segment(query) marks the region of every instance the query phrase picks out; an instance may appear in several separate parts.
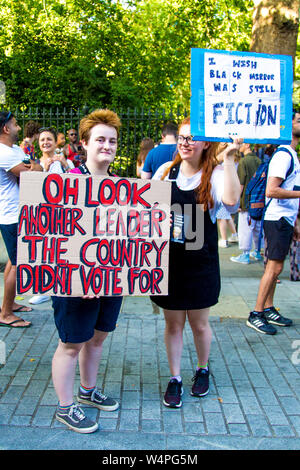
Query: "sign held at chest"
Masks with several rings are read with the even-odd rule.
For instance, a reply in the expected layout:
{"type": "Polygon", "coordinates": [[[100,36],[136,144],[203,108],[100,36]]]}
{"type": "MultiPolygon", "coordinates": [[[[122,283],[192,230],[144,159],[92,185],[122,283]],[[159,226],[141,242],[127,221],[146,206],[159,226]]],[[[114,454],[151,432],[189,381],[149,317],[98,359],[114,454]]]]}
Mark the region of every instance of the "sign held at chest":
{"type": "Polygon", "coordinates": [[[132,295],[168,295],[168,257],[169,249],[171,185],[165,182],[107,177],[64,174],[45,174],[37,172],[25,172],[21,174],[18,236],[17,288],[18,294],[42,294],[62,296],[103,295],[107,296],[132,295]]]}

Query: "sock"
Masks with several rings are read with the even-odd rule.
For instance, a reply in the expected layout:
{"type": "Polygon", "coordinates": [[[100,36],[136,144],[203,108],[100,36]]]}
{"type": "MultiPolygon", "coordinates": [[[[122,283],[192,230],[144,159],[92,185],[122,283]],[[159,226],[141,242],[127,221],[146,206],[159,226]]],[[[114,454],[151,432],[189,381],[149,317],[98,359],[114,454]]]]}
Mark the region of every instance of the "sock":
{"type": "Polygon", "coordinates": [[[179,382],[182,382],[182,379],[180,375],[176,376],[172,376],[171,379],[175,379],[179,382]]]}
{"type": "Polygon", "coordinates": [[[199,369],[203,369],[208,370],[208,363],[206,363],[203,365],[199,364],[199,363],[198,361],[197,368],[196,370],[198,371],[199,369]]]}
{"type": "Polygon", "coordinates": [[[255,315],[261,314],[264,312],[258,311],[257,311],[253,310],[255,311],[250,312],[255,315]]]}
{"type": "Polygon", "coordinates": [[[243,250],[243,254],[248,255],[250,254],[250,251],[248,250],[243,250]]]}
{"type": "Polygon", "coordinates": [[[58,404],[58,412],[61,413],[67,413],[69,411],[70,407],[74,405],[74,402],[72,403],[71,404],[66,406],[60,406],[62,405],[58,404]]]}
{"type": "Polygon", "coordinates": [[[84,394],[89,395],[94,391],[95,387],[88,388],[81,385],[80,386],[80,392],[84,394]]]}

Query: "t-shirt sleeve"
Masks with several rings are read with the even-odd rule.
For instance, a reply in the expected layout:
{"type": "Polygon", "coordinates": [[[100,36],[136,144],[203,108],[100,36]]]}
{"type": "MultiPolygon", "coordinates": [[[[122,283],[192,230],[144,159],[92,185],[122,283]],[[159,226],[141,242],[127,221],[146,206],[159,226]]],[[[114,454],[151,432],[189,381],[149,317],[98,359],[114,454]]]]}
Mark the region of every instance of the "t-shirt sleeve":
{"type": "Polygon", "coordinates": [[[147,156],[145,160],[144,165],[141,171],[148,172],[152,173],[152,165],[153,155],[151,149],[147,156]]]}
{"type": "Polygon", "coordinates": [[[284,179],[286,178],[286,176],[291,164],[291,157],[288,153],[278,151],[272,158],[269,165],[268,172],[268,177],[278,177],[284,179]]]}
{"type": "Polygon", "coordinates": [[[152,178],[154,180],[161,180],[163,174],[167,167],[171,165],[172,163],[172,161],[168,162],[167,162],[160,166],[155,173],[152,178]]]}
{"type": "Polygon", "coordinates": [[[25,154],[21,148],[20,148],[16,151],[11,150],[13,151],[7,153],[6,161],[1,165],[6,171],[10,171],[13,168],[22,163],[22,162],[25,158],[25,154]]]}

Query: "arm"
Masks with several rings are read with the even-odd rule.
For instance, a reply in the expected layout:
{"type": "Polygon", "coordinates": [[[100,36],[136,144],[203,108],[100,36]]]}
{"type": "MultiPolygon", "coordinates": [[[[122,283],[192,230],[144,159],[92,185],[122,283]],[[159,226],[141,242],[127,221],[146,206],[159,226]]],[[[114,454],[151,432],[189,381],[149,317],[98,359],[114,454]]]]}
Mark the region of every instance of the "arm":
{"type": "Polygon", "coordinates": [[[141,173],[141,179],[151,179],[152,175],[152,173],[150,172],[146,172],[142,170],[141,173]]]}
{"type": "Polygon", "coordinates": [[[241,192],[241,188],[240,181],[238,177],[235,165],[234,158],[236,153],[239,149],[242,142],[240,139],[238,139],[228,146],[223,153],[224,157],[224,161],[223,165],[224,169],[224,191],[222,199],[223,203],[230,206],[233,206],[237,204],[239,200],[241,192]]]}
{"type": "Polygon", "coordinates": [[[280,185],[284,180],[282,179],[283,178],[270,176],[267,181],[266,191],[266,195],[268,198],[285,199],[292,199],[299,198],[300,196],[300,191],[296,191],[288,190],[281,188],[280,185]]]}
{"type": "Polygon", "coordinates": [[[17,177],[19,177],[21,172],[24,171],[43,171],[43,169],[39,163],[33,161],[32,160],[30,164],[25,164],[22,162],[10,169],[9,171],[17,177]]]}

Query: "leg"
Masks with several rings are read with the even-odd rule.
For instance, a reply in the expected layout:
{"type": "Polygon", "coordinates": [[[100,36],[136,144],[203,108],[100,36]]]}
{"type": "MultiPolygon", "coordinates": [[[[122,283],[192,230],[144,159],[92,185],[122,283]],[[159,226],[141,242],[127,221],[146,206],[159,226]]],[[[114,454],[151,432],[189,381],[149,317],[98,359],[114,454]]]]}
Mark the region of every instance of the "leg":
{"type": "Polygon", "coordinates": [[[227,222],[230,230],[232,234],[238,235],[237,234],[236,228],[234,222],[232,218],[229,218],[227,222]]]}
{"type": "Polygon", "coordinates": [[[75,372],[79,353],[85,343],[64,343],[60,340],[52,361],[52,375],[54,387],[61,406],[70,406],[73,402],[75,372]]]}
{"type": "Polygon", "coordinates": [[[165,322],[165,342],[168,359],[170,370],[172,376],[176,376],[180,375],[180,369],[181,357],[183,345],[183,331],[186,318],[186,311],[180,310],[164,310],[165,322]]]}
{"type": "Polygon", "coordinates": [[[258,294],[255,309],[255,311],[261,312],[269,306],[273,305],[273,301],[276,285],[276,281],[283,268],[284,260],[268,260],[266,266],[264,273],[260,282],[258,294]]]}
{"type": "Polygon", "coordinates": [[[5,268],[4,279],[4,291],[2,307],[0,314],[0,321],[4,323],[9,323],[13,321],[19,320],[18,322],[14,323],[14,327],[25,326],[30,325],[30,322],[21,319],[13,313],[13,309],[16,292],[16,266],[12,265],[9,260],[5,268]]]}
{"type": "Polygon", "coordinates": [[[224,219],[218,219],[218,223],[221,237],[221,239],[226,241],[227,239],[227,221],[224,219]]]}
{"type": "Polygon", "coordinates": [[[79,355],[79,364],[81,381],[81,385],[87,388],[91,388],[96,386],[97,376],[102,353],[102,349],[103,343],[109,333],[96,330],[93,337],[83,345],[79,355]]]}
{"type": "Polygon", "coordinates": [[[210,308],[198,310],[190,310],[187,312],[188,318],[193,334],[195,347],[196,349],[198,360],[199,365],[205,365],[208,361],[210,349],[212,334],[209,322],[209,316],[210,308]]]}
{"type": "Polygon", "coordinates": [[[193,378],[193,385],[191,391],[191,396],[201,397],[205,396],[209,391],[209,370],[207,364],[209,356],[212,334],[208,319],[210,308],[188,311],[188,318],[193,333],[195,346],[196,348],[198,360],[198,366],[195,374],[193,378]]]}

